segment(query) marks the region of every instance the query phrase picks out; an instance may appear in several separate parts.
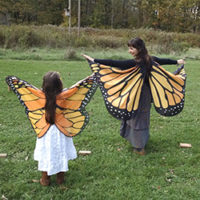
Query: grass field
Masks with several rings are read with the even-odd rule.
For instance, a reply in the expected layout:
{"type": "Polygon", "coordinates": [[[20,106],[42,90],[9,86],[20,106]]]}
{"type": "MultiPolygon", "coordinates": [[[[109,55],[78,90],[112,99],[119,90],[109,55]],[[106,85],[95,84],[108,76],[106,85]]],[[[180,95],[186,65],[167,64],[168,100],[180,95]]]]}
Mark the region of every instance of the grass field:
{"type": "MultiPolygon", "coordinates": [[[[39,183],[35,183],[31,180],[40,178],[40,172],[37,171],[37,163],[33,159],[33,154],[36,138],[22,106],[21,106],[13,92],[9,92],[4,80],[7,75],[15,75],[39,88],[41,87],[42,79],[43,75],[48,71],[55,70],[60,72],[65,87],[69,87],[78,81],[89,75],[91,72],[86,61],[82,60],[76,61],[66,61],[62,59],[50,52],[53,58],[41,59],[36,57],[24,58],[28,54],[18,52],[16,58],[13,53],[9,54],[3,50],[0,51],[0,153],[8,153],[7,158],[0,158],[0,199],[40,199],[48,200],[65,199],[86,200],[117,199],[140,199],[144,200],[148,199],[179,199],[183,200],[196,199],[200,199],[200,150],[199,146],[200,136],[199,132],[200,126],[200,92],[199,71],[200,61],[188,60],[185,68],[187,73],[186,98],[184,110],[177,116],[169,118],[159,116],[155,111],[152,104],[151,115],[151,136],[146,149],[148,155],[144,156],[139,156],[132,153],[131,145],[119,135],[120,121],[113,118],[106,111],[102,97],[99,88],[90,103],[86,108],[90,116],[90,121],[88,125],[80,135],[74,138],[74,142],[77,150],[90,150],[93,154],[86,156],[80,156],[75,160],[69,162],[69,170],[66,174],[66,181],[64,185],[60,186],[55,185],[55,176],[50,187],[41,187],[39,183]],[[192,148],[184,149],[179,147],[180,142],[192,144],[192,148]]],[[[106,51],[105,54],[96,52],[92,55],[104,57],[115,57],[106,51]]],[[[167,66],[166,68],[171,71],[175,70],[176,66],[167,66]]],[[[39,54],[44,55],[45,52],[37,50],[39,54]]]]}

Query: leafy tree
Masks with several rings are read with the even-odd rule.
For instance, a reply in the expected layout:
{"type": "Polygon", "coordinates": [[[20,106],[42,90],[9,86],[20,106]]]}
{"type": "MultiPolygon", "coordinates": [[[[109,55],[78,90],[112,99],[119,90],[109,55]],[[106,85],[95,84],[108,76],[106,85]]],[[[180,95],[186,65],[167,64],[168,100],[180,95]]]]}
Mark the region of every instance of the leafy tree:
{"type": "MultiPolygon", "coordinates": [[[[174,1],[170,0],[101,0],[81,0],[81,26],[84,27],[107,28],[134,28],[147,27],[169,31],[190,32],[200,32],[200,0],[178,0],[174,1]]],[[[67,17],[63,18],[64,8],[68,8],[68,0],[0,0],[0,12],[11,15],[11,23],[20,24],[35,24],[39,25],[44,24],[51,24],[58,25],[68,22],[67,17]]],[[[71,12],[72,26],[77,26],[78,4],[78,0],[71,0],[72,5],[71,12]]]]}

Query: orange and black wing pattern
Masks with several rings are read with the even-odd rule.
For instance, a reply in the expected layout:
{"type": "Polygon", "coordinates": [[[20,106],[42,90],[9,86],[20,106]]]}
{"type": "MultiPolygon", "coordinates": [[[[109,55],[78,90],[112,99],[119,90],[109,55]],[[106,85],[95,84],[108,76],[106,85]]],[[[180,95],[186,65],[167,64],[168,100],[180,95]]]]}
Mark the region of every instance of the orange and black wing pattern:
{"type": "Polygon", "coordinates": [[[185,91],[186,77],[184,66],[181,66],[175,73],[171,73],[167,71],[160,66],[156,63],[154,63],[152,67],[152,69],[149,76],[149,82],[155,108],[158,113],[165,116],[173,116],[181,112],[184,106],[185,91]]]}
{"type": "Polygon", "coordinates": [[[96,77],[106,105],[107,109],[111,115],[118,119],[124,120],[129,119],[135,115],[138,109],[139,105],[142,88],[144,81],[144,73],[141,67],[135,66],[129,69],[125,70],[121,70],[117,68],[104,65],[96,63],[90,63],[90,66],[93,72],[95,72],[96,77]]]}
{"type": "Polygon", "coordinates": [[[70,137],[76,136],[78,134],[83,130],[89,121],[89,117],[87,111],[86,113],[85,107],[89,102],[91,98],[95,92],[97,87],[97,84],[94,78],[94,76],[90,76],[79,82],[70,88],[66,90],[64,90],[61,94],[57,95],[56,102],[57,106],[56,111],[56,121],[55,123],[59,130],[67,136],[70,137]]]}
{"type": "Polygon", "coordinates": [[[25,111],[30,121],[32,126],[38,137],[41,137],[46,133],[50,126],[50,124],[46,122],[45,117],[45,111],[44,109],[46,101],[45,95],[42,91],[31,85],[29,83],[14,76],[7,76],[6,81],[9,86],[15,93],[20,101],[21,104],[25,106],[25,111]]]}

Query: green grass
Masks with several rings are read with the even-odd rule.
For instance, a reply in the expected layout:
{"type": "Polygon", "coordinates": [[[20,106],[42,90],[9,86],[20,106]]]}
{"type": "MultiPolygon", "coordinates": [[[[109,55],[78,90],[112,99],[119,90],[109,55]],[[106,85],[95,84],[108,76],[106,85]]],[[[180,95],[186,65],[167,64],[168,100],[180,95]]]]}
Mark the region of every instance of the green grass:
{"type": "MultiPolygon", "coordinates": [[[[65,87],[69,87],[91,73],[86,61],[82,60],[76,61],[65,61],[57,56],[62,55],[61,51],[49,51],[49,59],[46,50],[36,50],[41,55],[42,59],[24,59],[25,53],[21,52],[16,53],[17,57],[14,58],[14,53],[2,55],[3,50],[0,51],[0,88],[0,153],[8,153],[7,158],[0,158],[0,198],[4,196],[8,199],[42,199],[46,200],[53,199],[85,199],[89,200],[108,199],[140,199],[144,200],[148,199],[199,199],[200,195],[200,150],[199,146],[200,136],[199,132],[200,126],[199,112],[200,114],[199,69],[200,62],[193,60],[187,60],[186,70],[188,78],[187,79],[185,108],[179,115],[169,118],[162,117],[157,114],[152,105],[151,114],[151,136],[146,149],[148,155],[144,156],[139,156],[132,153],[131,145],[119,135],[120,121],[113,118],[106,111],[102,97],[99,88],[90,103],[86,108],[90,115],[90,122],[83,132],[78,136],[73,139],[77,150],[91,150],[92,154],[88,156],[80,156],[75,160],[69,162],[69,170],[66,174],[66,183],[62,186],[56,186],[54,175],[50,187],[41,187],[39,183],[33,183],[31,179],[39,179],[41,174],[37,170],[37,163],[33,159],[33,154],[36,138],[34,133],[22,107],[13,92],[8,92],[7,86],[4,80],[7,75],[14,75],[19,77],[40,88],[43,76],[47,71],[55,70],[60,72],[65,87]],[[191,143],[193,148],[183,149],[179,147],[179,142],[191,143]]],[[[105,52],[94,52],[91,56],[110,57],[115,57],[113,52],[109,53],[105,52]]],[[[167,66],[166,68],[171,71],[175,70],[176,66],[167,66]]],[[[126,52],[120,57],[127,57],[126,52]]],[[[81,53],[81,49],[77,54],[81,53]]]]}
{"type": "MultiPolygon", "coordinates": [[[[0,59],[21,60],[34,60],[41,61],[39,60],[48,61],[70,61],[74,60],[75,61],[79,60],[80,61],[84,61],[84,58],[80,55],[85,54],[87,54],[95,58],[119,59],[131,59],[132,57],[128,52],[128,48],[114,48],[116,49],[108,48],[103,49],[101,48],[87,48],[81,47],[83,48],[75,48],[57,49],[47,48],[39,49],[41,48],[20,49],[21,48],[13,50],[11,49],[6,49],[0,48],[0,59]]],[[[198,48],[191,48],[186,52],[184,52],[179,55],[174,55],[176,54],[171,55],[170,58],[182,58],[189,59],[200,60],[200,49],[198,48]]],[[[148,47],[150,55],[158,55],[158,51],[154,48],[154,45],[148,47]]],[[[162,57],[168,57],[170,56],[166,55],[162,54],[162,57]]]]}

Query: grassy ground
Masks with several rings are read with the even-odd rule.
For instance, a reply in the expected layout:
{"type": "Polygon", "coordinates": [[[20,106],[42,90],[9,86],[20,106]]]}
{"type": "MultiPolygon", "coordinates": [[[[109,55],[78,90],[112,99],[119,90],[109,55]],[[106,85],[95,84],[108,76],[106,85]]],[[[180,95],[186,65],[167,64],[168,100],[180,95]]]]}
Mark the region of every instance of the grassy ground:
{"type": "MultiPolygon", "coordinates": [[[[188,60],[185,67],[188,76],[186,88],[186,98],[185,107],[182,113],[177,116],[170,118],[161,117],[157,114],[152,105],[151,116],[151,137],[146,149],[147,155],[142,157],[132,153],[131,145],[119,135],[120,122],[111,117],[106,110],[99,89],[97,91],[87,108],[90,115],[90,122],[83,132],[78,136],[73,139],[77,150],[91,150],[92,154],[88,156],[80,156],[75,160],[69,162],[69,172],[66,173],[66,181],[64,185],[58,187],[54,182],[56,177],[53,177],[53,182],[50,187],[41,187],[39,183],[32,182],[33,179],[39,180],[40,174],[37,170],[37,164],[33,159],[33,152],[36,138],[22,107],[13,92],[8,92],[4,79],[8,75],[14,75],[19,77],[40,88],[42,77],[47,71],[55,70],[61,73],[65,88],[70,86],[91,73],[86,61],[81,60],[77,61],[66,61],[57,57],[64,54],[57,51],[49,50],[49,57],[47,52],[36,50],[42,59],[29,58],[27,61],[23,59],[29,53],[18,52],[15,58],[13,51],[8,54],[5,50],[0,50],[0,88],[0,153],[6,153],[9,155],[5,158],[0,158],[0,198],[15,199],[49,199],[96,199],[149,199],[199,199],[200,193],[200,172],[199,168],[200,162],[200,150],[199,146],[200,136],[199,132],[200,124],[199,114],[200,110],[199,73],[200,60],[188,60]],[[191,143],[193,148],[183,149],[179,147],[179,142],[191,143]],[[46,55],[48,58],[43,59],[46,55]]],[[[108,57],[114,57],[114,54],[105,52],[87,52],[93,56],[108,57]]],[[[165,67],[171,71],[175,71],[175,66],[165,67]]],[[[125,57],[126,51],[123,55],[118,57],[125,57]]]]}

